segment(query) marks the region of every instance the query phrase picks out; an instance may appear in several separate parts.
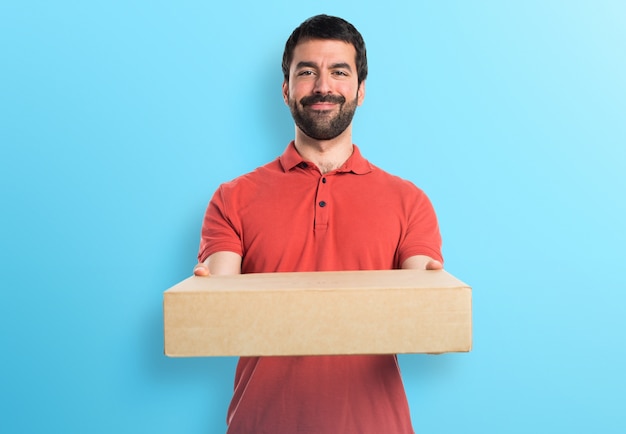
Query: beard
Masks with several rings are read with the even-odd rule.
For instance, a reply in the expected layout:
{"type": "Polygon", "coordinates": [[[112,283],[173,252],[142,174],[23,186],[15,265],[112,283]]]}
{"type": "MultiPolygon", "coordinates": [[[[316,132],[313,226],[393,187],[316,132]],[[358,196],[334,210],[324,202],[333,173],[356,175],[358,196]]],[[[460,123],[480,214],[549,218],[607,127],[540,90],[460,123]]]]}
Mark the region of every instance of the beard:
{"type": "Polygon", "coordinates": [[[358,97],[351,101],[346,101],[346,98],[340,95],[313,95],[302,98],[298,103],[293,99],[289,99],[289,107],[296,125],[304,134],[313,139],[318,140],[330,140],[335,138],[345,131],[351,123],[358,104],[358,97]],[[328,102],[339,104],[339,112],[333,115],[330,111],[310,110],[307,106],[320,102],[328,102]]]}

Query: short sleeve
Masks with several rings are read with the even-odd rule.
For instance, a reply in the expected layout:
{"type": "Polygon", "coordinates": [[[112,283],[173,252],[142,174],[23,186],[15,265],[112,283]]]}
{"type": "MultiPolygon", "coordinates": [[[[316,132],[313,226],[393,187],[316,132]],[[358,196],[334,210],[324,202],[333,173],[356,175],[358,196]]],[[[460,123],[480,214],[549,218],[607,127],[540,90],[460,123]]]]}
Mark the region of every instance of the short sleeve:
{"type": "Polygon", "coordinates": [[[402,238],[398,247],[398,261],[397,266],[400,267],[405,260],[412,256],[419,255],[426,255],[443,263],[443,259],[441,251],[442,240],[435,211],[430,200],[424,192],[415,187],[415,191],[413,196],[413,200],[409,202],[407,213],[406,232],[402,238]]]}
{"type": "Polygon", "coordinates": [[[230,251],[242,255],[241,232],[241,226],[237,220],[236,213],[229,212],[229,201],[223,184],[214,194],[207,208],[204,218],[201,233],[201,238],[198,256],[200,263],[214,253],[222,251],[230,251]]]}

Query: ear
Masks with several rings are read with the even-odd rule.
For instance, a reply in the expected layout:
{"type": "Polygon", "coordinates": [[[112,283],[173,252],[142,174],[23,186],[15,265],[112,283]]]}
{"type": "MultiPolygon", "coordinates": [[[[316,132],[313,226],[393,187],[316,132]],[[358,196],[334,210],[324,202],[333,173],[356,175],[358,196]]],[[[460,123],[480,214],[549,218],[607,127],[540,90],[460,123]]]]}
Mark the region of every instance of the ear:
{"type": "Polygon", "coordinates": [[[289,85],[287,81],[285,80],[282,85],[282,93],[283,99],[286,105],[289,105],[289,85]]]}
{"type": "Polygon", "coordinates": [[[358,88],[357,93],[357,100],[358,106],[361,106],[365,97],[365,88],[366,88],[365,84],[365,80],[363,81],[362,81],[358,88]]]}

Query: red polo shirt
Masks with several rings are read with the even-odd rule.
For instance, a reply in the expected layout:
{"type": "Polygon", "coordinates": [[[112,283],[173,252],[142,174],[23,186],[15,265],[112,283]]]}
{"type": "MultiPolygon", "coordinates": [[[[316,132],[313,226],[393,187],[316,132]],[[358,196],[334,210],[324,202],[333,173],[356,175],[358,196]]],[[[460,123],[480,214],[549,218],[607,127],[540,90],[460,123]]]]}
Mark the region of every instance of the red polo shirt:
{"type": "MultiPolygon", "coordinates": [[[[404,260],[415,255],[426,255],[441,261],[441,240],[435,213],[426,195],[410,182],[384,172],[364,159],[355,145],[352,155],[341,168],[323,175],[314,164],[302,160],[292,142],[278,159],[219,187],[210,203],[205,216],[198,259],[202,261],[215,252],[230,251],[242,255],[242,273],[261,272],[363,270],[400,268],[404,260]]],[[[234,394],[228,413],[229,433],[412,433],[409,411],[395,355],[379,356],[331,356],[240,358],[236,373],[234,394]]]]}

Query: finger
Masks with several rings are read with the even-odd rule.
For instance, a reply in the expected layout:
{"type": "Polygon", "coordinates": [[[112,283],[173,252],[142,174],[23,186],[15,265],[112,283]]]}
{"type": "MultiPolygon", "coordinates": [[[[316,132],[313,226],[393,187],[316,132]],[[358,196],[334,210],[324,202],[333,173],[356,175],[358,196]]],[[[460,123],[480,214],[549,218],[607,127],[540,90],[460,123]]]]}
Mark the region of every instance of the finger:
{"type": "Polygon", "coordinates": [[[193,272],[195,276],[209,276],[210,274],[209,270],[207,265],[203,263],[198,263],[194,268],[193,272]]]}
{"type": "Polygon", "coordinates": [[[428,270],[439,270],[443,269],[443,265],[440,261],[434,260],[430,260],[426,265],[425,269],[428,270]]]}

